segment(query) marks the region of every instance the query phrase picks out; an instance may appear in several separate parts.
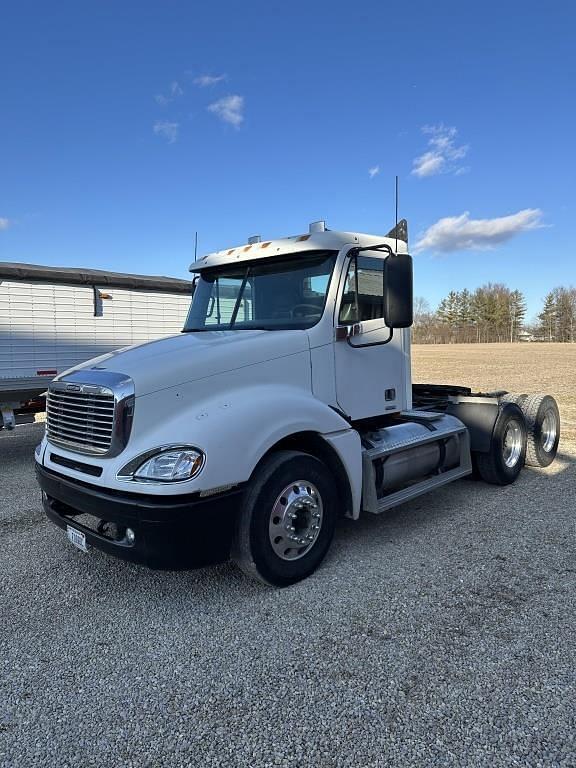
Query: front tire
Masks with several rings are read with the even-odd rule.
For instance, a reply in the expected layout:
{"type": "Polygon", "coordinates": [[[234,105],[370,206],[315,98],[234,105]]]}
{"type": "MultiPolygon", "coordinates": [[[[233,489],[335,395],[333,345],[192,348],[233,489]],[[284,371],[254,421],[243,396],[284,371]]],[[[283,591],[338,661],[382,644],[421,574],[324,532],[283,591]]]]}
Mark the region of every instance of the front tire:
{"type": "Polygon", "coordinates": [[[482,479],[490,484],[505,485],[513,483],[517,478],[525,462],[527,442],[527,432],[525,419],[521,409],[517,404],[510,402],[503,402],[500,407],[499,413],[493,430],[489,453],[476,453],[476,466],[482,479]]]}
{"type": "Polygon", "coordinates": [[[338,500],[332,475],[323,463],[311,455],[294,451],[281,451],[268,456],[257,470],[248,487],[237,525],[232,551],[232,559],[246,574],[272,586],[285,587],[304,579],[316,570],[326,555],[333,537],[338,511],[338,500]]]}

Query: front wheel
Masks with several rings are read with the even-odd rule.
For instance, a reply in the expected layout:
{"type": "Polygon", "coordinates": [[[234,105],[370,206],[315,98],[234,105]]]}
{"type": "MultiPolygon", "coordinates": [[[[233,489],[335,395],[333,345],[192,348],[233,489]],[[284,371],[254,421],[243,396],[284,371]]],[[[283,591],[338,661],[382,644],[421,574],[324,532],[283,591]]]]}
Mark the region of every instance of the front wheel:
{"type": "Polygon", "coordinates": [[[310,455],[294,451],[281,451],[266,458],[250,482],[238,520],[231,557],[245,573],[273,586],[284,587],[301,580],[313,573],[323,560],[329,548],[333,535],[337,516],[338,502],[331,473],[321,461],[310,455]]]}
{"type": "Polygon", "coordinates": [[[527,432],[525,419],[521,409],[517,404],[510,402],[503,402],[500,407],[499,413],[493,430],[489,453],[476,453],[475,460],[476,466],[482,479],[490,484],[505,485],[513,483],[517,478],[525,462],[527,443],[527,432]]]}

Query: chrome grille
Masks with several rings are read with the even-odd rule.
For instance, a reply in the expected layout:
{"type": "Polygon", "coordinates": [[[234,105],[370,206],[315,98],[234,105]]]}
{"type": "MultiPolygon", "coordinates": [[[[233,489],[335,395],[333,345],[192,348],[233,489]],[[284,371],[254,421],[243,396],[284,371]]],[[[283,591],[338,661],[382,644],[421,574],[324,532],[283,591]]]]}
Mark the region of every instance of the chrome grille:
{"type": "Polygon", "coordinates": [[[115,398],[113,392],[100,387],[90,386],[77,386],[77,391],[69,391],[60,385],[53,385],[49,388],[47,400],[47,437],[51,443],[61,445],[84,453],[105,454],[111,449],[114,433],[115,409],[115,398]]]}

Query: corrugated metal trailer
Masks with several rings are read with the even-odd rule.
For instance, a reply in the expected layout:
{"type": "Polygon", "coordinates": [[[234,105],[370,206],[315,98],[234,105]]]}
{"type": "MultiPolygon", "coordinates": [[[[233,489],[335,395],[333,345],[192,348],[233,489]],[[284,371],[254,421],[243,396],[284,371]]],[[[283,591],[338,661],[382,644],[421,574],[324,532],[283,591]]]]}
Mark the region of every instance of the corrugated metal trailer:
{"type": "Polygon", "coordinates": [[[119,348],[152,340],[181,331],[190,304],[192,282],[173,278],[133,275],[95,270],[44,267],[22,264],[0,263],[0,426],[12,427],[15,422],[14,411],[23,413],[41,409],[41,405],[29,402],[41,396],[54,376],[70,367],[93,357],[119,348]]]}

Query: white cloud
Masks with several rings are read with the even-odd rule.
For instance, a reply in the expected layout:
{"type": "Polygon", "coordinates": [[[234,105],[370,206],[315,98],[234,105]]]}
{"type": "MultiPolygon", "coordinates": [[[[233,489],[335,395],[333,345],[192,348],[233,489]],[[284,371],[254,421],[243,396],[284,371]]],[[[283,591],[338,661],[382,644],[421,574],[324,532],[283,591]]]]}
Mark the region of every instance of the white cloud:
{"type": "Polygon", "coordinates": [[[413,160],[413,166],[412,174],[422,177],[434,175],[441,172],[445,165],[445,158],[441,155],[435,152],[427,152],[413,160]]]}
{"type": "Polygon", "coordinates": [[[244,98],[239,95],[229,95],[218,100],[210,104],[207,109],[214,114],[218,116],[221,120],[230,124],[236,127],[240,126],[244,119],[243,113],[244,105],[244,98]]]}
{"type": "Polygon", "coordinates": [[[368,173],[370,178],[373,178],[380,173],[380,165],[376,165],[368,169],[368,173]]]}
{"type": "Polygon", "coordinates": [[[194,84],[200,87],[207,87],[212,86],[227,79],[227,75],[223,74],[215,76],[207,74],[198,76],[193,80],[194,84]]]}
{"type": "Polygon", "coordinates": [[[465,250],[487,250],[510,239],[521,232],[535,229],[544,226],[541,222],[542,213],[541,209],[525,209],[511,215],[489,219],[470,219],[469,212],[465,212],[459,216],[442,218],[426,230],[415,246],[415,252],[426,250],[437,252],[451,252],[465,250]]]}
{"type": "Polygon", "coordinates": [[[157,121],[152,128],[155,135],[161,136],[166,139],[169,144],[173,143],[177,140],[179,132],[179,123],[175,122],[161,121],[157,121]]]}
{"type": "Polygon", "coordinates": [[[157,103],[163,106],[170,103],[185,93],[177,81],[173,81],[170,86],[166,95],[162,94],[158,94],[154,97],[157,103]]]}
{"type": "Polygon", "coordinates": [[[2,217],[0,217],[0,231],[6,230],[11,226],[11,222],[8,218],[2,217]]]}
{"type": "Polygon", "coordinates": [[[456,145],[457,128],[440,125],[434,126],[427,125],[422,128],[422,132],[430,137],[428,141],[428,150],[413,160],[412,174],[421,178],[442,173],[452,173],[459,175],[464,172],[458,161],[462,160],[467,154],[469,147],[465,145],[456,145]]]}

